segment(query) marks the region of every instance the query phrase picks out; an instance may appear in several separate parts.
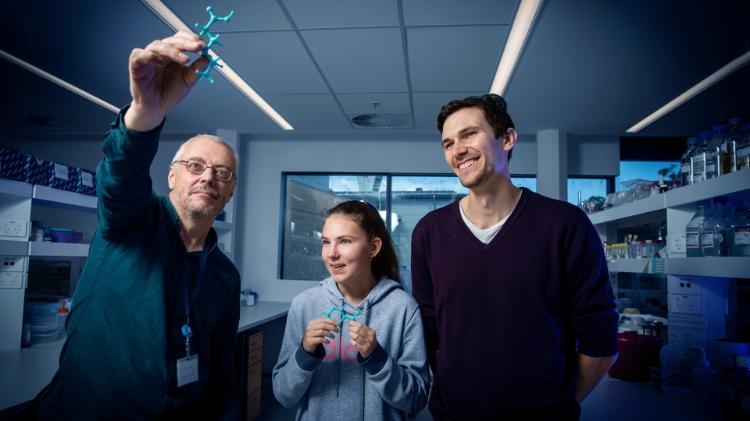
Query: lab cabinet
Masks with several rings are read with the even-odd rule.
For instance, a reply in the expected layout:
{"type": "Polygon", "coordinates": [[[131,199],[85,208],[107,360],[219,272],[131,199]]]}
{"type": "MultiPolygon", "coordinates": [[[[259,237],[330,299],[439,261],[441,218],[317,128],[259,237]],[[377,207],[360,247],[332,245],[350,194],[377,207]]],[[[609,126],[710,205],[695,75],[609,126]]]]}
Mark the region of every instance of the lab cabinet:
{"type": "Polygon", "coordinates": [[[238,333],[238,338],[236,348],[236,365],[238,368],[238,381],[239,401],[243,411],[242,419],[250,421],[255,419],[260,415],[261,407],[261,393],[263,358],[263,331],[259,330],[250,330],[238,333]]]}

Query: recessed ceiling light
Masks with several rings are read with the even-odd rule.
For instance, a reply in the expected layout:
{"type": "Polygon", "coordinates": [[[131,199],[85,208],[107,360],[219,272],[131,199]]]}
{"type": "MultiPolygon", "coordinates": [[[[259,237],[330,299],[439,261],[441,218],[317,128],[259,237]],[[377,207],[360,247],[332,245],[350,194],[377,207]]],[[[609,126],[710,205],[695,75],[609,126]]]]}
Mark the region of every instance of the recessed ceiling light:
{"type": "MultiPolygon", "coordinates": [[[[279,126],[285,130],[295,130],[292,126],[277,112],[252,88],[229,66],[223,58],[221,59],[223,67],[214,67],[221,74],[248,98],[254,103],[279,126]]],[[[154,12],[158,16],[171,28],[175,31],[195,32],[177,17],[168,7],[158,0],[142,0],[142,2],[154,12]]],[[[211,49],[209,53],[213,59],[216,55],[211,49]]]]}
{"type": "Polygon", "coordinates": [[[750,50],[721,68],[703,80],[663,106],[625,131],[628,133],[636,133],[678,107],[703,91],[721,80],[740,68],[746,65],[750,62],[750,50]]]}
{"type": "Polygon", "coordinates": [[[489,92],[502,96],[506,89],[529,34],[538,15],[542,4],[542,0],[521,0],[507,40],[493,81],[489,92]]]}
{"type": "Polygon", "coordinates": [[[0,56],[13,63],[25,69],[74,93],[94,103],[115,113],[119,113],[119,108],[63,80],[25,61],[10,54],[3,50],[0,50],[0,56]]]}

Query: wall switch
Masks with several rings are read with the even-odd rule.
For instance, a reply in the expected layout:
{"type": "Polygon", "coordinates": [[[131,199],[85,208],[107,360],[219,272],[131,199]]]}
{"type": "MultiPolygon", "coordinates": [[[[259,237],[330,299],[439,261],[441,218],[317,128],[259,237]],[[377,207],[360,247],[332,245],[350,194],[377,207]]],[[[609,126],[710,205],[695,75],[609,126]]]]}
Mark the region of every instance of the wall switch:
{"type": "Polygon", "coordinates": [[[0,256],[0,272],[25,272],[25,256],[0,256]]]}
{"type": "Polygon", "coordinates": [[[0,289],[21,289],[23,282],[23,274],[18,272],[0,272],[0,289]]]}
{"type": "Polygon", "coordinates": [[[0,236],[15,237],[27,237],[28,235],[27,229],[28,221],[10,220],[0,220],[0,236]]]}

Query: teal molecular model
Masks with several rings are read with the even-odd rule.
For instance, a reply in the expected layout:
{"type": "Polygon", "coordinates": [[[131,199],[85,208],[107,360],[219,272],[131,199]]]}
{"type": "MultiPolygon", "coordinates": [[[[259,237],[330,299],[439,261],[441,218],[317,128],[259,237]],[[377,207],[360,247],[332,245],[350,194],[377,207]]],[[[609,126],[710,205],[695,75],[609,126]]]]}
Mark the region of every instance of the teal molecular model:
{"type": "Polygon", "coordinates": [[[328,311],[322,314],[328,318],[331,318],[331,314],[335,312],[340,312],[339,326],[339,330],[341,330],[343,326],[344,321],[349,320],[354,321],[363,314],[361,311],[355,309],[350,305],[345,303],[341,306],[334,306],[328,311]],[[346,306],[349,306],[354,312],[354,314],[349,315],[346,311],[346,306]]]}
{"type": "Polygon", "coordinates": [[[199,80],[208,79],[211,84],[213,84],[214,80],[210,75],[211,70],[215,67],[224,67],[217,62],[221,59],[219,56],[212,58],[208,52],[213,45],[224,46],[218,40],[221,34],[214,35],[210,30],[214,23],[219,22],[229,23],[234,14],[234,10],[224,17],[219,17],[215,15],[211,6],[207,6],[206,10],[209,14],[210,18],[206,25],[195,24],[195,27],[200,29],[199,36],[208,38],[208,42],[201,52],[201,55],[209,59],[208,66],[203,70],[196,70],[196,74],[201,75],[199,80]]]}

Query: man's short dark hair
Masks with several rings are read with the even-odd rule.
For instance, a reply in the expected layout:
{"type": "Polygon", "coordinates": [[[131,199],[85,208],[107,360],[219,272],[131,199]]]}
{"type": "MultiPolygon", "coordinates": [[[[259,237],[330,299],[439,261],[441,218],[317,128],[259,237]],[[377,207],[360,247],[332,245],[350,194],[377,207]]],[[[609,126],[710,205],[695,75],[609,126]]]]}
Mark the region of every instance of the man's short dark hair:
{"type": "MultiPolygon", "coordinates": [[[[482,110],[487,121],[493,129],[495,138],[499,138],[507,132],[508,128],[515,128],[513,121],[507,111],[507,106],[506,102],[501,96],[494,94],[487,94],[480,96],[470,96],[463,99],[453,100],[442,106],[437,118],[437,128],[442,133],[444,124],[447,118],[455,112],[461,109],[475,107],[482,110]]],[[[510,160],[512,153],[512,148],[508,153],[508,160],[510,160]]]]}

